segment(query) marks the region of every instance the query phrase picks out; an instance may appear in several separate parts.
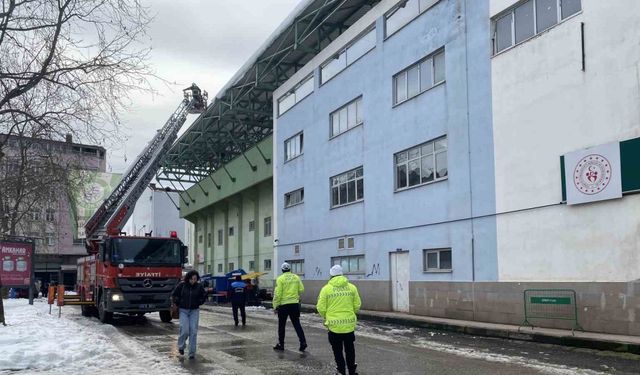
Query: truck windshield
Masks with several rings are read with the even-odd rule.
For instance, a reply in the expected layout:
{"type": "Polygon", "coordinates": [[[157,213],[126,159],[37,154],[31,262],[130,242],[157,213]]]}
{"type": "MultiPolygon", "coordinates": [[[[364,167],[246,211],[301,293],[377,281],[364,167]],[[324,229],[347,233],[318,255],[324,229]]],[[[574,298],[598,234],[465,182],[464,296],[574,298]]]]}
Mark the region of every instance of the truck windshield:
{"type": "Polygon", "coordinates": [[[163,239],[129,238],[118,238],[113,240],[113,262],[118,263],[144,265],[177,265],[181,264],[180,246],[179,241],[163,239]]]}

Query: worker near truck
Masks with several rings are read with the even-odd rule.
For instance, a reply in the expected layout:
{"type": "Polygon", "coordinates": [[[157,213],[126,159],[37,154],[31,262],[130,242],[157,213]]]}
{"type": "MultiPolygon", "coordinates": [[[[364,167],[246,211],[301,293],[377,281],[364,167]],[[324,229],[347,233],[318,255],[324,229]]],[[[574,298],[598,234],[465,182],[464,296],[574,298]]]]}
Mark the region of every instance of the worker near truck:
{"type": "Polygon", "coordinates": [[[330,270],[330,280],[320,291],[316,307],[318,312],[324,320],[324,324],[328,329],[328,339],[333,351],[338,374],[345,375],[348,368],[348,375],[356,375],[355,350],[355,337],[354,333],[357,321],[356,314],[361,306],[361,300],[357,289],[343,274],[343,268],[339,265],[334,265],[330,270]]]}
{"type": "Polygon", "coordinates": [[[247,285],[242,279],[241,275],[236,275],[235,280],[231,285],[231,297],[232,309],[235,326],[239,326],[238,310],[240,310],[241,317],[243,326],[247,325],[246,324],[246,313],[245,309],[247,297],[247,285]]]}
{"type": "Polygon", "coordinates": [[[197,339],[197,335],[199,320],[199,308],[206,300],[207,291],[199,281],[200,277],[198,271],[192,270],[187,273],[182,281],[177,285],[172,294],[173,301],[179,308],[179,319],[180,329],[178,341],[178,347],[180,355],[184,355],[187,337],[189,341],[189,351],[188,355],[189,359],[195,358],[197,339]]]}
{"type": "Polygon", "coordinates": [[[273,307],[278,316],[278,342],[272,349],[279,351],[284,351],[285,326],[288,318],[290,319],[299,339],[299,351],[303,352],[307,347],[306,339],[300,321],[300,294],[304,292],[304,285],[298,276],[291,272],[291,265],[286,262],[281,265],[282,274],[276,280],[276,285],[274,290],[273,307]]]}

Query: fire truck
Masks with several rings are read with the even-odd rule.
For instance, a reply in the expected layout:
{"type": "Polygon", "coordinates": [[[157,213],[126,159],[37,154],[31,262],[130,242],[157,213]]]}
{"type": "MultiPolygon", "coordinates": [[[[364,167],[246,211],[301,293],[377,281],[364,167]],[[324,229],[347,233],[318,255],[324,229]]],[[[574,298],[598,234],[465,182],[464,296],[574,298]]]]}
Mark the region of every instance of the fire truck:
{"type": "Polygon", "coordinates": [[[187,249],[173,231],[162,236],[153,236],[151,232],[142,236],[128,236],[121,230],[132,213],[136,202],[155,176],[164,157],[175,140],[189,113],[202,113],[206,108],[207,94],[194,85],[184,90],[184,98],[171,116],[124,174],[120,183],[85,224],[86,246],[88,255],[77,261],[77,290],[80,300],[72,304],[80,304],[83,316],[98,315],[100,322],[109,323],[115,313],[140,316],[152,312],[159,312],[162,322],[171,322],[170,305],[171,293],[182,275],[182,269],[187,260],[187,249]]]}

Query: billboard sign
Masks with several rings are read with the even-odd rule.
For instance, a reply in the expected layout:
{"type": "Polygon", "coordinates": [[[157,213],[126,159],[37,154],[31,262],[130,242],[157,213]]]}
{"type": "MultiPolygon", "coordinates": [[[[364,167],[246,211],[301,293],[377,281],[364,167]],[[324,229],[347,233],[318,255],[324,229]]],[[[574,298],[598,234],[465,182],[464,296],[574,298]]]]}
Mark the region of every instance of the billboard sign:
{"type": "Polygon", "coordinates": [[[121,174],[95,172],[89,171],[78,171],[78,180],[81,181],[80,185],[74,193],[72,199],[74,208],[72,214],[75,218],[74,223],[77,229],[73,236],[77,239],[83,239],[86,237],[84,228],[86,223],[97,210],[100,206],[110,195],[122,178],[121,174]]]}
{"type": "Polygon", "coordinates": [[[22,286],[28,287],[30,285],[31,277],[33,254],[33,244],[29,243],[6,241],[0,241],[0,256],[1,270],[0,268],[2,283],[5,286],[13,286],[17,287],[22,286]]]}

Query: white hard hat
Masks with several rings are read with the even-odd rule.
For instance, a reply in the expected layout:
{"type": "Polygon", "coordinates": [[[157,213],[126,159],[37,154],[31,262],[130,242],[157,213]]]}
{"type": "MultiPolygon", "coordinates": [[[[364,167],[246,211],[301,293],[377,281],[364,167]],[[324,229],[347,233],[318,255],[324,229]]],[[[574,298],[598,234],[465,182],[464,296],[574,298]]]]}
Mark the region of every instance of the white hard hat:
{"type": "Polygon", "coordinates": [[[284,271],[290,271],[291,267],[289,263],[285,262],[284,262],[281,267],[281,270],[284,271]]]}
{"type": "Polygon", "coordinates": [[[338,276],[343,275],[343,270],[341,266],[342,265],[334,265],[330,270],[329,272],[332,277],[334,276],[338,276]]]}

